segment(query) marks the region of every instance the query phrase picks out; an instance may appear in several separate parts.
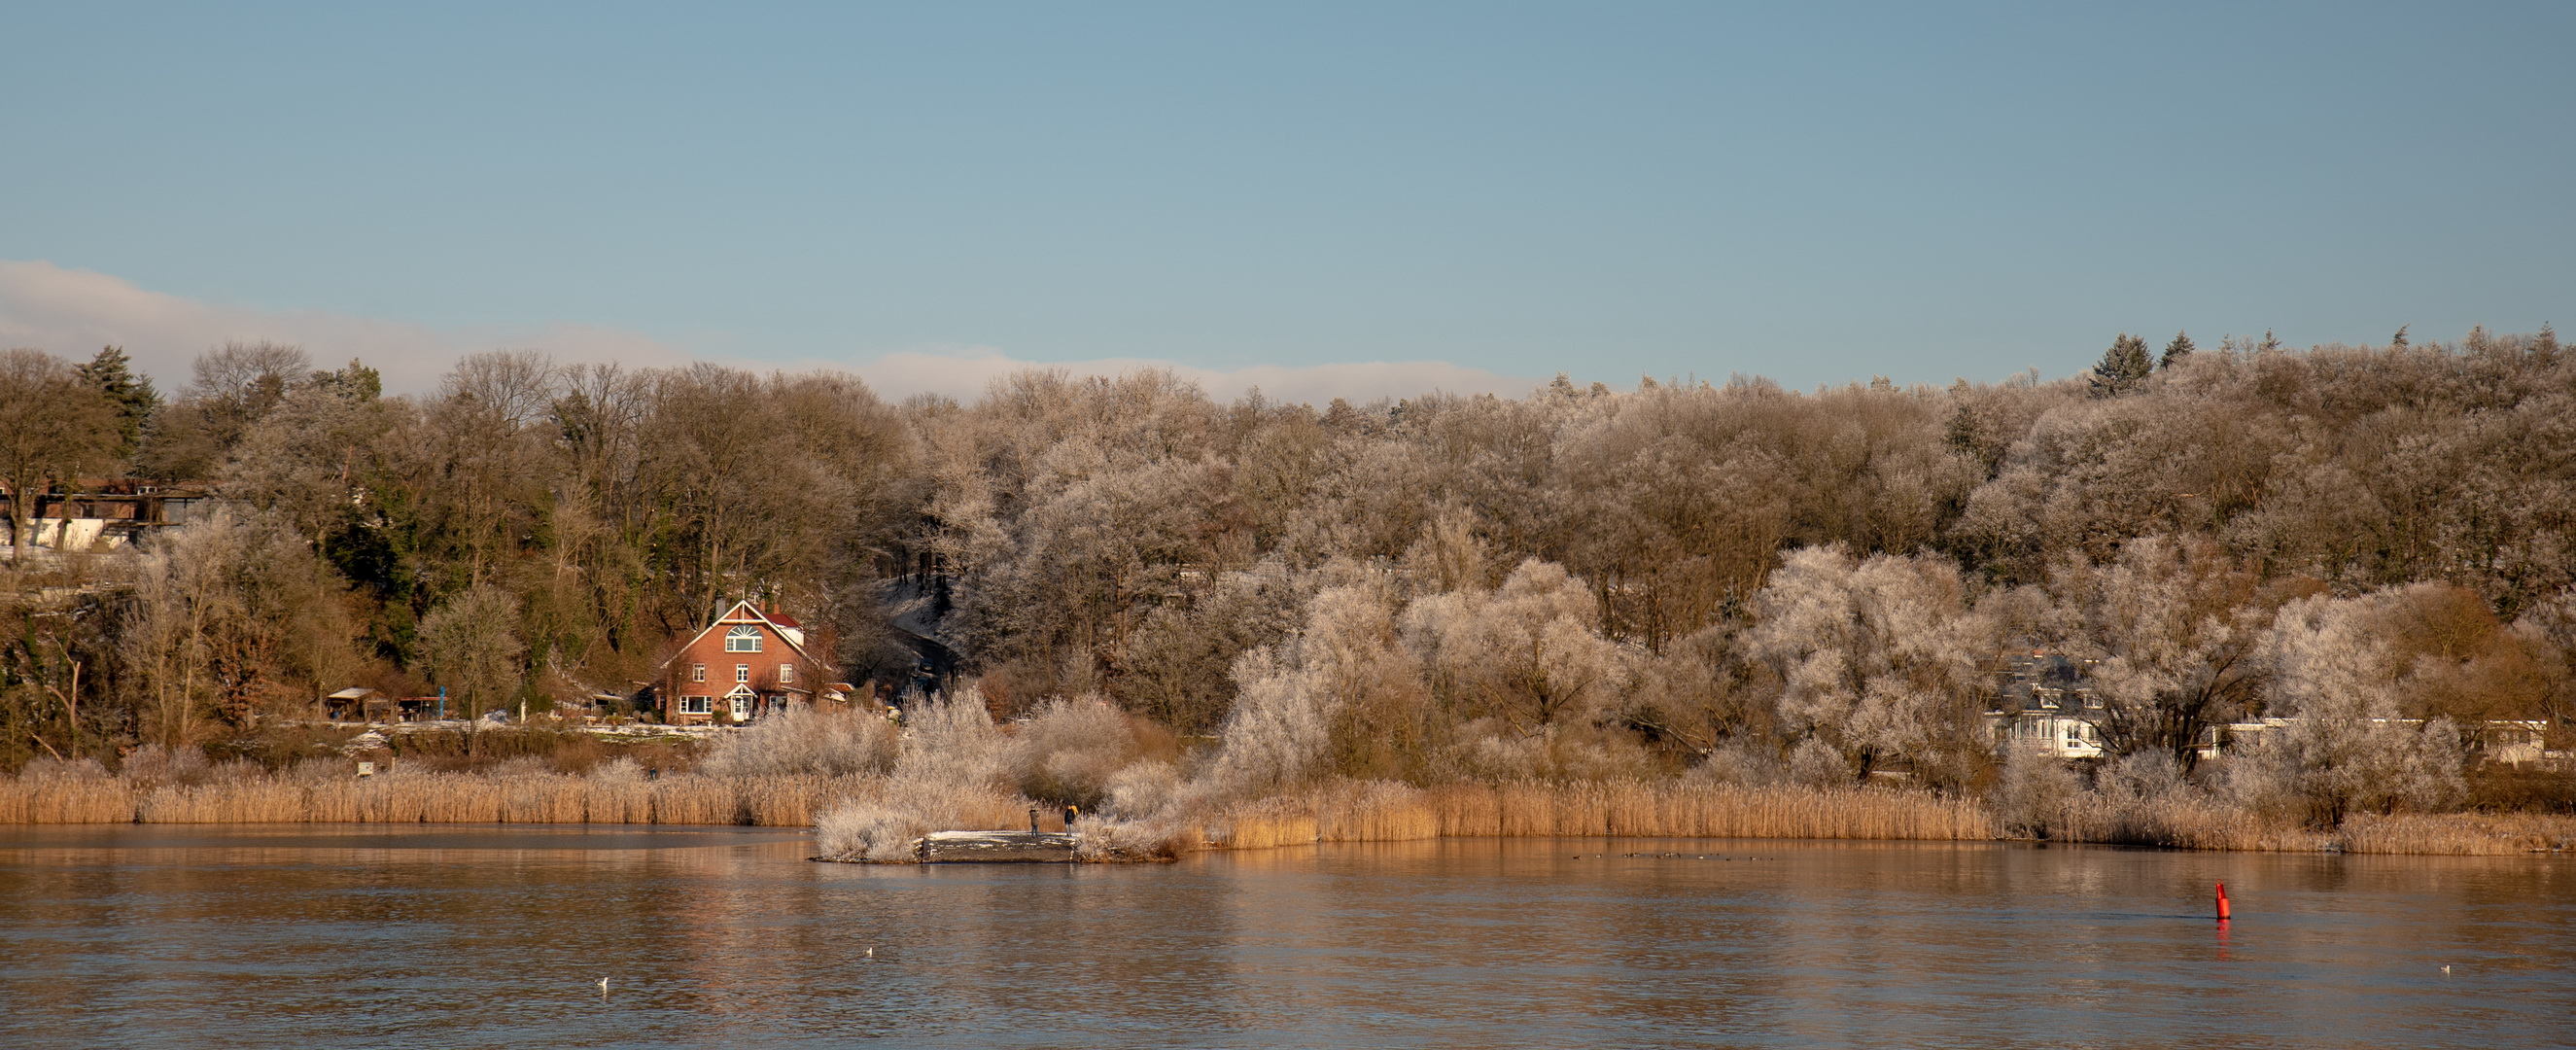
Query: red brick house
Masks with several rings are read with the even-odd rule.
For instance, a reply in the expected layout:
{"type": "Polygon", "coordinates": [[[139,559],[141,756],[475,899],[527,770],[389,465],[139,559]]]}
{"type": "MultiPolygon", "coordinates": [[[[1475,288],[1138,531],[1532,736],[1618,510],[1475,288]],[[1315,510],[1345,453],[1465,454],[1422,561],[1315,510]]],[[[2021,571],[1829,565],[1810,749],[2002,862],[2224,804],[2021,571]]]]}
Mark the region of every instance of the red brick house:
{"type": "Polygon", "coordinates": [[[846,703],[850,686],[829,680],[834,670],[808,651],[806,633],[797,621],[775,610],[765,611],[741,600],[686,642],[661,667],[654,706],[665,722],[676,724],[737,724],[793,704],[846,703]]]}

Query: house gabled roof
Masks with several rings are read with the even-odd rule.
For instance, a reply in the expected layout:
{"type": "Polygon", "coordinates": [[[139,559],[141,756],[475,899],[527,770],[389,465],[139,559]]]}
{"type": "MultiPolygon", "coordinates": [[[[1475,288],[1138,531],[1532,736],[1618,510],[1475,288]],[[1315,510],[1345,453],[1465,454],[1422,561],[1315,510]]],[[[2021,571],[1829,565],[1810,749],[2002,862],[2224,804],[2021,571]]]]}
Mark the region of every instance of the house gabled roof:
{"type": "Polygon", "coordinates": [[[795,655],[807,661],[818,663],[797,638],[797,633],[801,633],[797,622],[782,615],[772,616],[764,614],[748,600],[738,601],[722,615],[691,637],[662,662],[660,666],[666,668],[708,634],[722,627],[755,623],[769,626],[776,635],[790,646],[795,655]]]}

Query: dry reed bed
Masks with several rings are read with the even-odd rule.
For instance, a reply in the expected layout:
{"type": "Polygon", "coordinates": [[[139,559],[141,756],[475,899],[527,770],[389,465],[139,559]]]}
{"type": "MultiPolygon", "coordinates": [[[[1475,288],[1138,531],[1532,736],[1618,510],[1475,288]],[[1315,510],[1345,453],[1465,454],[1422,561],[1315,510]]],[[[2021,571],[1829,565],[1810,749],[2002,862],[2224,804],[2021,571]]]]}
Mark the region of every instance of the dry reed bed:
{"type": "Polygon", "coordinates": [[[2335,848],[2332,836],[2268,820],[2188,794],[2148,799],[2111,799],[2089,794],[2071,800],[2050,814],[2045,837],[2053,841],[2239,851],[2312,851],[2335,848]]]}
{"type": "Polygon", "coordinates": [[[1427,790],[1383,783],[1335,783],[1300,796],[1267,799],[1229,809],[1209,824],[1209,841],[1225,848],[1256,848],[1312,842],[1395,841],[1444,837],[1703,837],[1980,841],[2001,838],[1991,814],[1974,802],[1886,790],[1750,787],[1684,782],[1522,783],[1449,785],[1427,790]]]}
{"type": "Polygon", "coordinates": [[[2356,817],[2336,834],[2337,844],[2348,853],[2443,855],[2505,855],[2547,851],[2576,851],[2576,816],[2520,813],[2499,814],[2460,813],[2433,815],[2412,814],[2382,817],[2356,817]]]}
{"type": "Polygon", "coordinates": [[[549,774],[490,775],[431,773],[357,778],[232,777],[191,784],[139,784],[119,778],[68,778],[0,781],[0,824],[149,823],[562,823],[810,826],[829,802],[875,794],[877,781],[863,776],[782,775],[751,777],[678,776],[652,780],[549,774]]]}
{"type": "MultiPolygon", "coordinates": [[[[1669,837],[1982,841],[2008,838],[1989,811],[1972,801],[1890,790],[1739,786],[1676,782],[1462,784],[1423,789],[1387,782],[1340,782],[1227,808],[1205,822],[1205,839],[1217,848],[1252,849],[1323,842],[1403,841],[1448,837],[1669,837]]],[[[652,780],[555,774],[393,774],[365,779],[235,776],[191,784],[143,784],[116,777],[0,778],[0,824],[213,823],[551,823],[811,826],[833,802],[878,796],[884,781],[866,776],[779,775],[734,777],[683,775],[652,780]]],[[[2318,833],[2255,819],[2199,800],[2174,799],[2114,804],[2088,795],[2052,814],[2047,838],[2057,841],[2151,845],[2171,848],[2493,856],[2576,848],[2576,816],[2472,813],[2356,817],[2335,833],[2318,833]]],[[[1017,827],[1026,803],[1012,800],[969,824],[1017,827]]]]}

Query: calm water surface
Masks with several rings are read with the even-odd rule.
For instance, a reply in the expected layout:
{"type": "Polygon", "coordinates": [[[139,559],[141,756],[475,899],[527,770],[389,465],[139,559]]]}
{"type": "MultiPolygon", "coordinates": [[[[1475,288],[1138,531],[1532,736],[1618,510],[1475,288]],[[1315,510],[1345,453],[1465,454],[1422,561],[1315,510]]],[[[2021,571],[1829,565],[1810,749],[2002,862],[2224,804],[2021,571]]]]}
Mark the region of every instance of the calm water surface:
{"type": "Polygon", "coordinates": [[[298,827],[0,829],[0,1045],[282,1047],[930,1045],[937,1046],[2576,1046],[2576,862],[2561,858],[2404,858],[2171,853],[2100,848],[1673,840],[1473,840],[1214,854],[1164,866],[869,867],[807,863],[810,839],[767,829],[298,827]],[[2210,884],[2226,881],[2238,915],[2223,931],[2207,917],[2210,884]]]}

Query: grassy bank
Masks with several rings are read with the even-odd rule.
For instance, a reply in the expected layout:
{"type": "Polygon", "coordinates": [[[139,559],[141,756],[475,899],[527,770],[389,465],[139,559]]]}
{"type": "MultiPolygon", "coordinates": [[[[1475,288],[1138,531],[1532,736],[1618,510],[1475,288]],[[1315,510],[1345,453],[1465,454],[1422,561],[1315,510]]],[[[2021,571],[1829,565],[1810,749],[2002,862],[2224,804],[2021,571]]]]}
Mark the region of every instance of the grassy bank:
{"type": "MultiPolygon", "coordinates": [[[[42,776],[0,779],[0,824],[445,823],[709,824],[805,827],[840,801],[879,796],[887,781],[874,775],[577,775],[547,772],[411,773],[363,778],[236,771],[190,783],[159,783],[116,776],[42,776]]],[[[1296,793],[1218,808],[1195,827],[1204,849],[1253,849],[1323,842],[1405,841],[1447,837],[1564,837],[1751,838],[1913,841],[1995,841],[2016,839],[1983,803],[1913,791],[1739,786],[1688,781],[1466,784],[1421,788],[1392,783],[1339,781],[1296,793]]],[[[2576,816],[2469,813],[2356,817],[2334,832],[2317,832],[2257,820],[2215,807],[2169,806],[2069,810],[2053,823],[2049,840],[2228,850],[2339,850],[2357,853],[2500,855],[2576,848],[2576,816]]],[[[998,830],[1022,827],[1031,802],[997,798],[964,822],[998,830]]]]}

